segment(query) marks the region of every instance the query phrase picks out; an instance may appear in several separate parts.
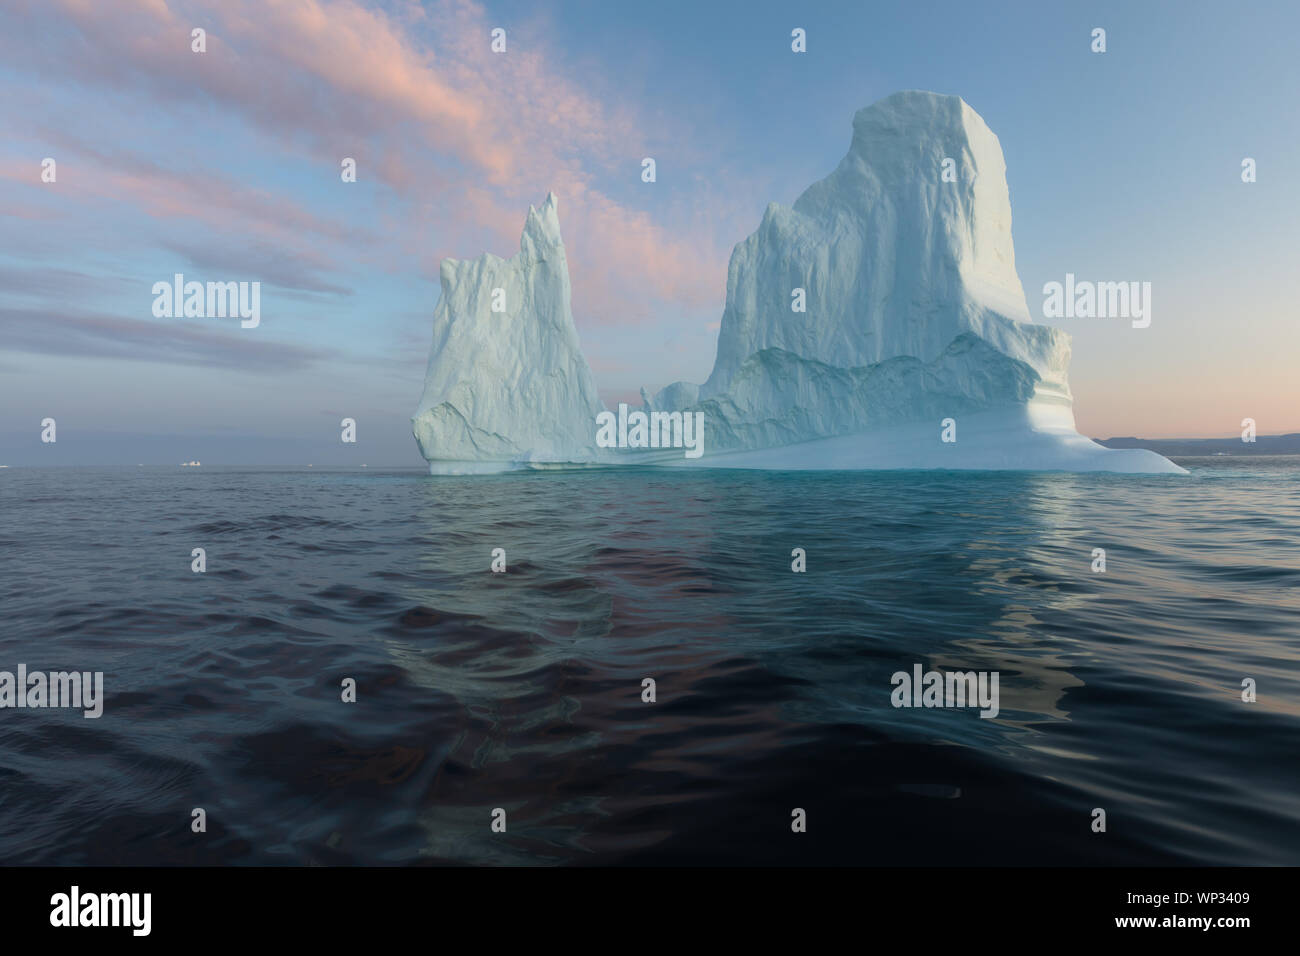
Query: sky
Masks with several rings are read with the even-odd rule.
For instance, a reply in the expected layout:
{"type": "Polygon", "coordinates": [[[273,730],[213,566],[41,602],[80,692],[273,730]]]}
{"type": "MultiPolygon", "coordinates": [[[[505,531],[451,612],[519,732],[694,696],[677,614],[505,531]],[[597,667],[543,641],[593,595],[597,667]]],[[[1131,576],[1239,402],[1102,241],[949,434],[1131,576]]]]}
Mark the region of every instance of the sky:
{"type": "Polygon", "coordinates": [[[789,205],[848,151],[853,112],[902,88],[962,95],[999,137],[1006,157],[1017,265],[1031,313],[1040,322],[1044,284],[1066,277],[1152,283],[1150,328],[1114,319],[1053,319],[1074,338],[1070,378],[1079,430],[1092,436],[1219,437],[1237,434],[1246,416],[1266,435],[1300,431],[1300,267],[1300,123],[1298,119],[1300,3],[1107,3],[527,2],[300,0],[0,0],[0,464],[421,464],[409,424],[422,390],[441,258],[515,254],[527,209],[555,191],[571,274],[573,311],[583,348],[607,404],[677,380],[702,382],[712,368],[731,248],[756,228],[769,201],[789,205]],[[237,319],[155,317],[153,285],[178,273],[192,280],[261,282],[261,324],[243,329],[237,319]],[[357,444],[339,442],[342,418],[357,421],[357,444]],[[56,419],[58,443],[41,443],[42,419],[56,419]],[[793,28],[806,30],[807,53],[791,52],[793,28]],[[642,158],[656,159],[656,182],[641,182],[642,158]],[[1093,28],[1106,29],[1106,53],[1091,52],[1093,28]],[[1255,159],[1258,181],[1242,183],[1242,160],[1255,159]],[[343,158],[356,160],[356,182],[342,182],[343,158]],[[192,29],[206,31],[206,52],[192,51],[192,29]],[[505,29],[506,52],[490,49],[495,28],[505,29]],[[54,159],[55,181],[42,181],[43,160],[54,159]]]}

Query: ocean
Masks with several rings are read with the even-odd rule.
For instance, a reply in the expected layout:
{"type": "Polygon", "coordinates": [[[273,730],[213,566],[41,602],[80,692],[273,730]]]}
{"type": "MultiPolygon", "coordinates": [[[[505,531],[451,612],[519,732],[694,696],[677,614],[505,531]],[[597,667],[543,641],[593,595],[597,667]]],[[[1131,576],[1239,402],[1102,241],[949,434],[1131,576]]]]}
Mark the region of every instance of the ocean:
{"type": "Polygon", "coordinates": [[[103,672],[102,717],[71,708],[0,708],[0,856],[7,864],[1012,865],[1298,864],[1300,845],[1300,457],[1178,459],[1190,476],[942,472],[793,473],[631,470],[434,478],[417,469],[64,468],[0,470],[0,672],[103,672]],[[1000,698],[996,717],[968,707],[894,707],[894,674],[922,671],[996,673],[1000,698]]]}

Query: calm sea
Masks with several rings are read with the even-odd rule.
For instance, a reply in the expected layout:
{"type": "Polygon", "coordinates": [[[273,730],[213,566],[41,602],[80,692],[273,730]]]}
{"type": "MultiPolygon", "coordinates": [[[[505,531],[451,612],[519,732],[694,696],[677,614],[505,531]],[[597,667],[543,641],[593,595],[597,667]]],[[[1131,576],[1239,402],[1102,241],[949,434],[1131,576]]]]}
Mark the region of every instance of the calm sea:
{"type": "Polygon", "coordinates": [[[103,717],[56,709],[0,709],[0,859],[9,864],[772,864],[1300,864],[1300,458],[1180,459],[1190,477],[993,473],[577,472],[438,479],[415,471],[228,468],[0,470],[0,671],[103,671],[103,717]],[[998,673],[1001,713],[985,720],[972,708],[894,708],[890,675],[913,667],[998,673]],[[191,571],[192,549],[206,549],[206,573],[191,571]],[[794,809],[806,811],[807,833],[791,832],[794,809]],[[193,810],[204,809],[207,832],[192,832],[193,810]],[[806,572],[791,571],[795,548],[806,551],[806,572]],[[1094,808],[1106,811],[1106,832],[1093,832],[1094,808]],[[1105,549],[1106,571],[1093,572],[1094,548],[1105,549]],[[347,678],[356,681],[356,702],[340,699],[347,678]],[[655,702],[643,702],[643,679],[655,680],[655,702]],[[1255,682],[1256,702],[1242,701],[1244,679],[1255,682]],[[495,809],[505,810],[505,833],[491,829],[495,809]],[[489,570],[498,547],[507,571],[489,570]]]}

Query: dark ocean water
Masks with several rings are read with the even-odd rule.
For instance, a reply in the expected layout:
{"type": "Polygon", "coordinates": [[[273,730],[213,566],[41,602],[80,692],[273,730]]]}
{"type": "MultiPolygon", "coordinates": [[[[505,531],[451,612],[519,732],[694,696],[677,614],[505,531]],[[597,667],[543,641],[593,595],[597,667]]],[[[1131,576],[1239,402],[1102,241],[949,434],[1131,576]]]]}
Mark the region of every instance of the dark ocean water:
{"type": "Polygon", "coordinates": [[[103,670],[106,704],[98,721],[69,710],[0,709],[0,859],[9,864],[376,864],[419,863],[1297,864],[1300,848],[1300,459],[1181,459],[1191,477],[919,472],[814,474],[626,471],[436,479],[419,472],[223,469],[12,469],[0,471],[0,670],[103,670]],[[890,674],[918,663],[929,669],[998,671],[1001,714],[988,720],[969,709],[894,709],[890,674]],[[791,549],[807,549],[807,573],[791,573],[791,549]],[[193,547],[207,549],[207,573],[190,571],[193,547]],[[794,807],[807,810],[808,833],[790,832],[794,807]],[[192,808],[206,809],[207,833],[190,832],[192,808]],[[357,703],[340,701],[341,680],[357,680],[357,703]],[[1242,678],[1257,681],[1258,702],[1241,701],[1242,678]],[[641,702],[644,677],[657,680],[657,703],[641,702]],[[507,572],[490,572],[493,548],[506,550],[507,572]],[[1091,571],[1094,547],[1107,549],[1107,572],[1091,571]],[[1094,807],[1107,810],[1107,832],[1091,832],[1094,807]],[[508,812],[505,834],[489,828],[496,807],[508,812]]]}

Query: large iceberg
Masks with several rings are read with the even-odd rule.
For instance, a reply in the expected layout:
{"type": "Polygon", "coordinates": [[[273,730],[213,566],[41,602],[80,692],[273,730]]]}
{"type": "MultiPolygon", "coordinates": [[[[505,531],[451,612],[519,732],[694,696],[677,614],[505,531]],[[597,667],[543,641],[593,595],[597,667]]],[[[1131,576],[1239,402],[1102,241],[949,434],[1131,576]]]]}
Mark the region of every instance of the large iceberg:
{"type": "Polygon", "coordinates": [[[580,349],[569,305],[569,280],[553,194],[527,218],[519,255],[507,261],[487,254],[469,263],[445,259],[424,397],[412,422],[421,451],[436,472],[564,465],[641,464],[781,469],[960,468],[1181,473],[1179,466],[1148,450],[1110,450],[1077,434],[1068,382],[1069,335],[1032,322],[1015,266],[1009,194],[1001,145],[979,115],[959,97],[911,91],[896,94],[856,113],[850,150],[832,174],[807,189],[790,208],[770,204],[757,230],[732,251],[715,367],[705,384],[675,383],[650,396],[631,417],[703,423],[703,455],[694,458],[674,449],[626,447],[626,408],[618,413],[619,448],[597,440],[603,407],[580,349]]]}

